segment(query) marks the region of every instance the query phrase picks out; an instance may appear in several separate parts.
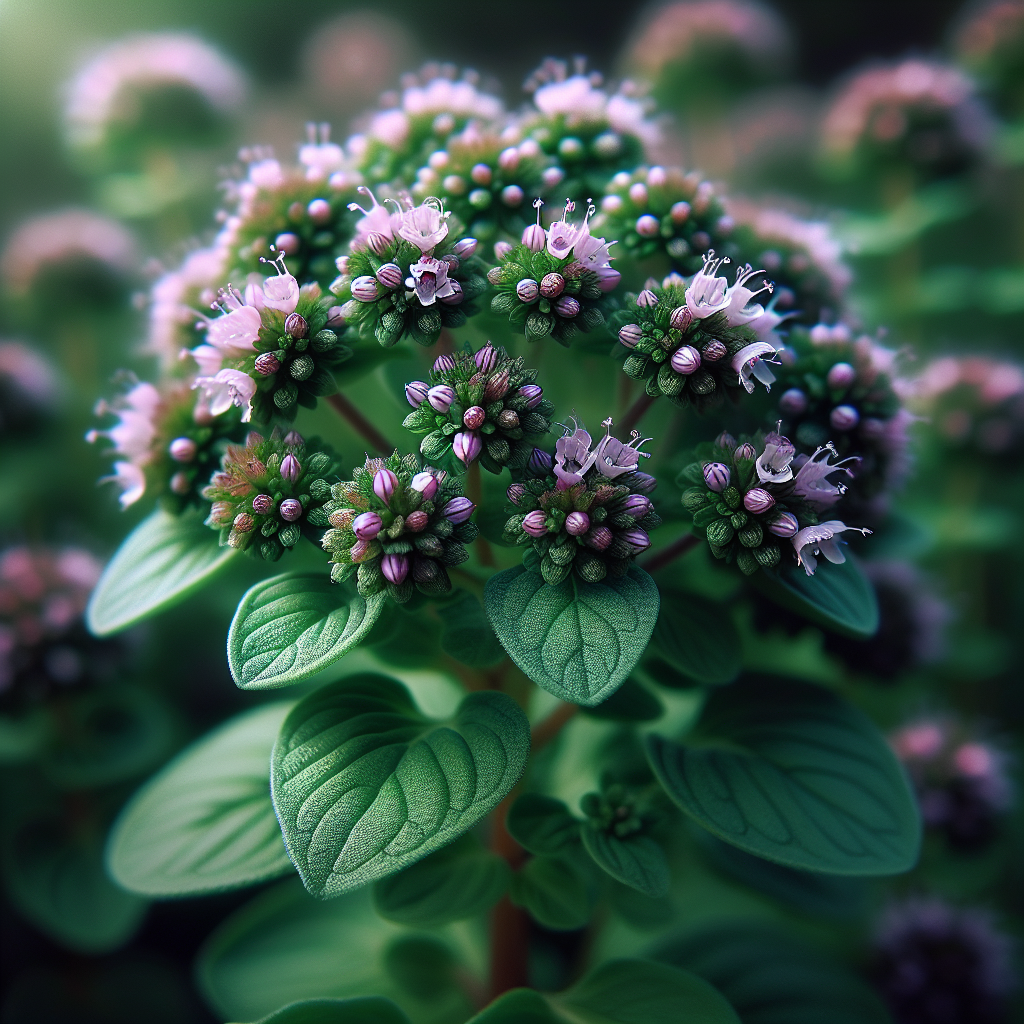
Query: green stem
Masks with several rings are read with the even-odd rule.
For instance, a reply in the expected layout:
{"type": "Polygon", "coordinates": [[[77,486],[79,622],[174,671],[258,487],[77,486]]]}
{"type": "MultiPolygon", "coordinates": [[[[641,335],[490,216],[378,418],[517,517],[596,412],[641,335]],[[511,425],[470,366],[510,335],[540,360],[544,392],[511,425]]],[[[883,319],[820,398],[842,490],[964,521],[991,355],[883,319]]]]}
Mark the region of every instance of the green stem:
{"type": "Polygon", "coordinates": [[[691,533],[685,535],[666,547],[654,553],[640,565],[648,573],[653,574],[698,545],[700,538],[695,534],[691,533]]]}
{"type": "Polygon", "coordinates": [[[328,402],[376,452],[385,456],[390,455],[396,449],[370,421],[339,391],[327,397],[328,402]]]}
{"type": "Polygon", "coordinates": [[[633,403],[627,411],[618,425],[620,433],[628,432],[635,428],[638,423],[654,402],[655,398],[643,392],[633,403]]]}

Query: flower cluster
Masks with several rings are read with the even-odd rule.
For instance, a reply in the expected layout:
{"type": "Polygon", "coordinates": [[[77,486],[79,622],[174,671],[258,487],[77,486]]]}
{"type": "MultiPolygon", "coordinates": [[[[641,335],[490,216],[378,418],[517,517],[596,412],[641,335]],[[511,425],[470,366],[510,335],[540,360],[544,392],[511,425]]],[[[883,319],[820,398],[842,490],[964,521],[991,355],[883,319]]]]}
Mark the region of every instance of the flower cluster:
{"type": "Polygon", "coordinates": [[[773,287],[769,282],[758,287],[755,278],[761,273],[748,265],[738,270],[732,286],[716,272],[727,259],[715,259],[713,250],[705,257],[704,268],[688,282],[675,273],[665,278],[660,287],[652,278],[638,295],[627,295],[627,307],[616,315],[619,342],[629,351],[622,368],[630,378],[647,381],[646,390],[651,397],[663,395],[679,406],[691,402],[701,408],[721,400],[724,393],[752,393],[756,379],[769,388],[775,379],[770,367],[781,344],[774,329],[785,319],[769,304],[767,308],[753,300],[773,287]]]}
{"type": "Polygon", "coordinates": [[[653,477],[638,471],[640,459],[648,454],[641,451],[639,433],[626,444],[611,436],[611,418],[604,421],[605,435],[595,444],[583,426],[575,422],[556,443],[554,458],[537,448],[522,480],[509,486],[508,499],[518,511],[506,523],[504,534],[509,543],[532,546],[523,563],[539,570],[547,584],[558,585],[574,571],[581,580],[592,583],[626,574],[635,557],[650,546],[649,531],[661,523],[648,496],[657,484],[653,477]]]}
{"type": "Polygon", "coordinates": [[[1020,84],[1024,74],[1024,6],[1018,0],[991,0],[986,4],[971,8],[969,16],[962,22],[956,36],[955,47],[961,62],[987,86],[987,91],[1006,115],[1016,117],[1022,113],[1020,84]]]}
{"type": "Polygon", "coordinates": [[[294,276],[288,273],[281,253],[274,264],[278,275],[266,278],[262,286],[250,284],[243,293],[229,287],[221,292],[216,306],[222,315],[206,319],[206,342],[190,352],[202,372],[193,385],[201,390],[213,414],[220,415],[234,404],[243,409],[243,420],[269,421],[274,415],[294,419],[298,405],[314,408],[317,398],[334,393],[338,389],[331,370],[351,355],[351,349],[341,344],[331,325],[341,327],[330,298],[322,296],[319,284],[300,286],[294,276]]]}
{"type": "Polygon", "coordinates": [[[331,495],[331,485],[337,478],[338,465],[332,453],[313,438],[308,443],[294,430],[283,436],[276,429],[268,439],[253,431],[247,436],[244,446],[230,445],[223,457],[220,470],[214,473],[202,496],[213,503],[205,525],[220,531],[222,543],[245,551],[258,558],[273,562],[297,543],[303,532],[314,533],[327,526],[326,515],[320,511],[331,495]]]}
{"type": "Polygon", "coordinates": [[[489,472],[498,473],[506,466],[516,472],[524,469],[540,436],[550,430],[553,407],[543,396],[541,387],[536,384],[537,371],[525,368],[523,358],[511,359],[503,348],[495,348],[489,342],[475,353],[468,349],[460,354],[440,356],[434,363],[429,382],[413,381],[405,387],[406,398],[415,410],[405,419],[403,426],[417,434],[426,434],[419,449],[428,462],[462,471],[478,459],[489,472]]]}
{"type": "Polygon", "coordinates": [[[340,276],[331,284],[331,291],[342,300],[341,315],[364,339],[375,338],[384,347],[392,347],[406,334],[424,346],[435,344],[442,329],[461,327],[476,310],[472,300],[487,288],[482,263],[475,255],[478,244],[475,238],[460,237],[438,199],[429,198],[417,207],[410,200],[390,213],[366,188],[361,189],[374,203],[359,221],[350,254],[337,260],[340,276]]]}
{"type": "Polygon", "coordinates": [[[819,555],[834,563],[846,561],[837,536],[852,529],[867,535],[870,531],[847,526],[839,520],[820,521],[819,516],[841,498],[845,487],[828,479],[836,473],[852,473],[844,462],[829,462],[835,451],[830,447],[821,448],[810,457],[798,455],[788,439],[775,432],[740,443],[725,433],[695,462],[684,468],[682,478],[696,485],[683,492],[682,503],[691,515],[695,528],[705,533],[714,557],[735,562],[745,575],[777,567],[782,561],[781,541],[790,540],[797,563],[813,576],[819,555]]]}
{"type": "Polygon", "coordinates": [[[449,592],[452,586],[447,569],[467,560],[466,545],[475,539],[479,530],[470,520],[476,506],[462,494],[458,478],[425,464],[415,454],[401,455],[397,452],[385,459],[372,458],[353,470],[353,479],[336,484],[323,511],[331,528],[323,537],[323,548],[331,554],[331,580],[339,583],[355,575],[357,590],[365,597],[384,592],[397,603],[407,602],[416,590],[431,597],[449,592]]]}
{"type": "Polygon", "coordinates": [[[521,244],[500,251],[499,265],[488,271],[488,280],[498,289],[490,305],[494,312],[507,315],[511,324],[523,327],[528,340],[533,341],[549,336],[567,347],[579,331],[588,332],[606,323],[601,301],[603,296],[617,285],[621,275],[610,264],[609,242],[590,233],[589,219],[593,206],[580,224],[572,224],[567,217],[575,209],[572,202],[567,203],[562,219],[554,223],[546,230],[540,225],[539,212],[540,204],[537,200],[538,221],[524,230],[521,244]]]}

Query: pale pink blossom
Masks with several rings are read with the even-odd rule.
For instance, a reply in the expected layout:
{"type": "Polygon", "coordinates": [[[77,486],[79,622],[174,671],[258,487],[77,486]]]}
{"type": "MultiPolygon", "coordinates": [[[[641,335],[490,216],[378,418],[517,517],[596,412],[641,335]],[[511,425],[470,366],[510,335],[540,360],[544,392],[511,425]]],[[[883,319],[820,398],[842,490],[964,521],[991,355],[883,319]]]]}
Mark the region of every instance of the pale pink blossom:
{"type": "MultiPolygon", "coordinates": [[[[286,314],[294,312],[300,296],[300,290],[297,280],[293,275],[280,271],[277,276],[267,278],[262,287],[264,305],[268,308],[277,310],[286,314]]],[[[259,315],[257,310],[257,320],[259,315]]]]}
{"type": "Polygon", "coordinates": [[[817,557],[822,556],[834,564],[843,564],[847,557],[840,547],[841,542],[834,539],[840,534],[847,531],[854,531],[866,536],[873,532],[864,528],[850,527],[838,520],[830,520],[801,530],[791,539],[797,555],[797,561],[804,569],[807,576],[812,576],[817,566],[817,557]]]}
{"type": "Polygon", "coordinates": [[[853,474],[850,464],[856,466],[859,461],[855,456],[833,464],[829,462],[830,456],[837,454],[830,444],[817,449],[799,468],[794,478],[793,490],[817,510],[821,511],[833,505],[845,492],[845,485],[831,482],[828,478],[836,472],[841,472],[852,478],[853,474]]]}
{"type": "Polygon", "coordinates": [[[429,254],[447,235],[449,230],[447,220],[448,216],[436,201],[427,200],[422,204],[404,212],[397,230],[402,238],[419,248],[422,253],[429,254]]]}
{"type": "Polygon", "coordinates": [[[421,260],[410,266],[410,273],[414,282],[414,289],[421,305],[432,305],[437,300],[447,298],[457,293],[457,287],[448,277],[448,263],[425,255],[421,260]]]}
{"type": "Polygon", "coordinates": [[[345,157],[342,148],[335,143],[330,143],[330,126],[326,124],[315,125],[311,123],[307,125],[307,142],[299,148],[298,158],[300,163],[306,170],[306,178],[311,181],[322,181],[345,166],[345,157]]]}
{"type": "Polygon", "coordinates": [[[119,499],[120,506],[124,509],[135,503],[144,495],[146,486],[145,474],[142,468],[131,462],[120,461],[113,464],[113,475],[100,479],[101,483],[114,482],[122,489],[119,499]]]}
{"type": "Polygon", "coordinates": [[[726,278],[716,276],[720,266],[729,262],[728,258],[714,258],[714,250],[710,250],[703,258],[704,264],[701,270],[694,276],[685,292],[685,303],[694,319],[703,319],[727,309],[730,302],[726,278]]]}
{"type": "Polygon", "coordinates": [[[151,290],[148,333],[144,351],[158,356],[165,366],[171,366],[179,357],[186,331],[195,329],[196,308],[209,307],[215,297],[217,284],[222,280],[226,270],[226,253],[222,248],[197,249],[189,255],[178,269],[166,273],[155,282],[151,290]]]}
{"type": "Polygon", "coordinates": [[[87,441],[94,443],[102,437],[111,441],[117,454],[124,455],[132,462],[143,462],[148,461],[152,444],[157,434],[156,418],[162,402],[160,394],[155,386],[147,382],[140,382],[109,406],[101,402],[96,411],[101,414],[110,412],[118,416],[118,423],[107,430],[91,430],[86,436],[87,441]]]}
{"type": "Polygon", "coordinates": [[[262,323],[259,310],[250,305],[240,305],[229,312],[213,318],[209,321],[206,333],[208,343],[222,353],[225,358],[235,359],[242,358],[255,351],[255,345],[262,323]]]}
{"type": "Polygon", "coordinates": [[[201,400],[208,408],[212,415],[217,416],[224,414],[234,405],[243,409],[242,422],[249,422],[252,414],[251,400],[256,391],[256,383],[249,375],[235,369],[224,368],[211,377],[198,377],[192,386],[201,391],[201,400]]]}
{"type": "Polygon", "coordinates": [[[771,384],[775,382],[776,378],[769,368],[768,362],[778,362],[770,357],[776,356],[777,347],[767,342],[758,341],[742,347],[731,359],[731,364],[738,377],[738,381],[749,394],[755,390],[751,377],[762,383],[770,391],[771,384]]]}

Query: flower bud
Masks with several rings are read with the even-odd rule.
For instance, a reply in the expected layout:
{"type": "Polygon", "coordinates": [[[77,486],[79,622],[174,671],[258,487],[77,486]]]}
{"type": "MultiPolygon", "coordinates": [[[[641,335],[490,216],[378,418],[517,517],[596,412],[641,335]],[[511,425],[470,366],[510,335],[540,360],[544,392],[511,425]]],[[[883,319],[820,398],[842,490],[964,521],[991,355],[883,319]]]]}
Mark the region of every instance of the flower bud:
{"type": "Polygon", "coordinates": [[[541,387],[536,384],[527,384],[518,389],[517,394],[526,400],[526,409],[534,409],[541,402],[543,392],[541,387]]]}
{"type": "Polygon", "coordinates": [[[537,282],[529,278],[520,280],[516,287],[516,294],[522,302],[529,304],[536,301],[540,292],[540,288],[537,282]]]}
{"type": "Polygon", "coordinates": [[[727,431],[723,431],[718,436],[715,443],[717,447],[731,450],[735,450],[737,446],[737,440],[727,431]]]}
{"type": "Polygon", "coordinates": [[[168,451],[173,461],[180,463],[187,463],[192,462],[195,458],[198,450],[196,442],[192,439],[187,437],[179,437],[171,442],[168,451]]]}
{"type": "Polygon", "coordinates": [[[623,531],[618,534],[618,539],[629,546],[632,554],[637,554],[648,548],[651,542],[648,534],[642,529],[638,527],[632,527],[623,531]]]}
{"type": "Polygon", "coordinates": [[[658,299],[652,290],[645,288],[638,294],[636,302],[638,307],[645,308],[652,308],[658,305],[658,299]]]}
{"type": "Polygon", "coordinates": [[[675,203],[670,209],[669,214],[673,222],[678,225],[684,223],[689,216],[691,208],[689,202],[681,201],[675,203]]]}
{"type": "Polygon", "coordinates": [[[227,523],[232,516],[234,506],[231,502],[221,501],[216,501],[212,503],[210,514],[210,519],[214,522],[222,525],[227,523]]]}
{"type": "Polygon", "coordinates": [[[358,515],[352,522],[352,529],[356,537],[361,540],[372,540],[377,536],[382,527],[382,519],[376,512],[368,511],[358,515]]]}
{"type": "Polygon", "coordinates": [[[455,434],[453,440],[453,452],[458,459],[468,466],[480,455],[482,448],[482,439],[477,431],[463,431],[455,434]]]}
{"type": "Polygon", "coordinates": [[[386,263],[378,269],[375,276],[378,282],[387,288],[392,290],[396,289],[402,284],[403,278],[403,274],[401,269],[396,263],[386,263]]]}
{"type": "Polygon", "coordinates": [[[287,453],[281,463],[280,469],[281,477],[291,483],[295,483],[298,479],[302,471],[301,464],[294,454],[287,453]]]}
{"type": "Polygon", "coordinates": [[[527,514],[523,521],[522,527],[526,533],[533,537],[538,538],[544,536],[548,531],[546,523],[546,514],[543,510],[537,509],[527,514]]]}
{"type": "Polygon", "coordinates": [[[671,328],[684,332],[688,330],[693,320],[692,314],[688,307],[684,305],[675,308],[671,313],[669,323],[671,328]]]}
{"type": "Polygon", "coordinates": [[[391,239],[385,234],[378,232],[371,232],[367,238],[367,245],[376,255],[381,256],[388,250],[391,245],[391,239]]]}
{"type": "Polygon", "coordinates": [[[356,278],[352,283],[351,290],[353,298],[363,302],[372,302],[376,300],[379,294],[379,287],[377,281],[372,276],[364,275],[356,278]]]}
{"type": "Polygon", "coordinates": [[[272,352],[265,352],[256,357],[255,363],[255,370],[262,376],[270,376],[276,373],[280,368],[280,362],[277,356],[272,352]]]}
{"type": "Polygon", "coordinates": [[[565,281],[561,274],[553,272],[544,276],[540,284],[540,294],[544,297],[550,299],[556,298],[563,292],[565,285],[565,281]]]}
{"type": "Polygon", "coordinates": [[[512,483],[507,490],[507,497],[511,504],[518,506],[520,501],[526,493],[524,485],[520,483],[512,483]]]}
{"type": "Polygon", "coordinates": [[[645,214],[638,218],[635,224],[636,233],[642,237],[654,237],[658,235],[660,228],[660,224],[658,218],[649,214],[645,214]]]}
{"type": "Polygon", "coordinates": [[[470,177],[473,182],[478,185],[485,186],[490,184],[493,176],[491,168],[487,164],[479,163],[472,167],[470,173],[470,177]]]}
{"type": "Polygon", "coordinates": [[[467,237],[458,241],[453,247],[452,252],[461,260],[468,259],[474,255],[478,246],[478,242],[475,238],[467,237]]]}
{"type": "Polygon", "coordinates": [[[728,351],[724,343],[714,338],[702,347],[701,352],[703,360],[707,362],[715,362],[724,358],[728,351]]]}
{"type": "Polygon", "coordinates": [[[465,296],[461,285],[457,280],[449,279],[452,290],[451,294],[443,296],[438,300],[447,305],[460,305],[464,300],[465,296]]]}
{"type": "Polygon", "coordinates": [[[648,201],[648,191],[646,185],[641,182],[636,182],[629,187],[628,194],[631,201],[636,205],[641,207],[646,205],[648,201]]]}
{"type": "Polygon", "coordinates": [[[277,251],[287,256],[292,256],[298,253],[301,247],[301,239],[295,234],[291,232],[284,232],[275,237],[274,246],[277,251]]]}
{"type": "Polygon", "coordinates": [[[271,512],[274,507],[274,501],[271,495],[263,493],[256,495],[253,499],[253,508],[255,512],[261,515],[265,515],[271,512]]]}
{"type": "Polygon", "coordinates": [[[634,348],[642,339],[642,330],[640,326],[636,324],[628,324],[621,328],[618,335],[620,343],[628,349],[634,348]]]}
{"type": "Polygon", "coordinates": [[[769,511],[775,504],[775,498],[764,488],[756,487],[746,492],[743,498],[743,505],[746,510],[753,514],[759,514],[769,511]]]}
{"type": "Polygon", "coordinates": [[[411,488],[419,492],[423,495],[423,500],[432,500],[437,492],[439,484],[437,477],[433,474],[428,472],[420,472],[413,477],[410,484],[411,488]]]}
{"type": "Polygon", "coordinates": [[[293,312],[285,319],[284,328],[286,333],[297,339],[305,338],[308,334],[308,324],[305,318],[300,314],[293,312]]]}
{"type": "Polygon", "coordinates": [[[410,566],[408,557],[403,554],[384,554],[381,563],[381,570],[386,579],[397,586],[403,582],[408,574],[410,566]]]}
{"type": "Polygon", "coordinates": [[[804,391],[798,388],[790,388],[783,393],[780,397],[779,404],[779,408],[781,412],[788,416],[798,416],[804,413],[808,407],[808,398],[804,391]]]}
{"type": "Polygon", "coordinates": [[[868,440],[880,440],[886,435],[886,426],[885,421],[874,417],[868,417],[863,420],[860,425],[860,433],[862,437],[868,440]]]}
{"type": "Polygon", "coordinates": [[[490,373],[496,365],[498,360],[498,352],[489,341],[485,346],[478,350],[474,355],[474,361],[478,369],[484,373],[490,373]]]}
{"type": "Polygon", "coordinates": [[[799,530],[799,524],[797,518],[792,513],[786,512],[782,512],[770,523],[768,529],[773,535],[784,538],[788,538],[794,536],[799,530]]]}
{"type": "Polygon", "coordinates": [[[429,389],[427,395],[427,399],[431,407],[437,412],[443,414],[447,413],[456,397],[454,390],[447,385],[437,385],[429,389]]]}
{"type": "Polygon", "coordinates": [[[470,430],[478,430],[484,423],[486,416],[485,410],[479,406],[473,406],[466,410],[463,416],[463,424],[470,430]]]}
{"type": "Polygon", "coordinates": [[[386,468],[380,468],[375,474],[373,480],[373,490],[376,496],[386,505],[388,505],[398,485],[398,478],[392,471],[386,468]]]}
{"type": "Polygon", "coordinates": [[[350,549],[349,553],[352,562],[358,564],[374,553],[374,542],[368,541],[357,541],[350,549]]]}
{"type": "Polygon", "coordinates": [[[173,474],[169,482],[169,486],[172,492],[182,496],[188,494],[191,489],[191,483],[188,474],[183,471],[179,471],[173,474]]]}
{"type": "Polygon", "coordinates": [[[433,373],[441,375],[450,372],[455,369],[455,360],[453,356],[443,352],[435,361],[432,368],[433,373]]]}
{"type": "Polygon", "coordinates": [[[418,408],[427,398],[429,390],[429,385],[421,381],[413,381],[405,386],[405,395],[410,405],[414,408],[418,408]]]}
{"type": "Polygon", "coordinates": [[[701,356],[698,350],[690,345],[684,345],[675,351],[670,360],[671,368],[676,372],[683,375],[689,375],[693,373],[701,366],[701,356]]]}
{"type": "Polygon", "coordinates": [[[331,526],[337,529],[348,529],[352,524],[356,515],[355,510],[350,508],[335,510],[329,515],[328,520],[331,526]]]}
{"type": "Polygon", "coordinates": [[[471,516],[475,508],[474,504],[467,498],[463,496],[458,496],[448,501],[442,510],[442,514],[454,525],[458,525],[468,520],[471,516]]]}
{"type": "Polygon", "coordinates": [[[575,317],[579,314],[581,306],[575,297],[563,295],[555,302],[554,306],[555,312],[564,317],[569,318],[575,317]]]}
{"type": "Polygon", "coordinates": [[[629,515],[636,519],[642,518],[652,510],[652,504],[649,498],[641,494],[630,494],[616,509],[617,513],[629,515]]]}
{"type": "Polygon", "coordinates": [[[729,486],[731,478],[731,470],[725,464],[716,462],[705,465],[703,469],[703,474],[705,482],[709,489],[715,492],[720,493],[729,486]]]}
{"type": "Polygon", "coordinates": [[[745,442],[737,447],[735,453],[735,458],[737,462],[742,461],[754,461],[757,457],[757,452],[752,444],[745,442]]]}
{"type": "Polygon", "coordinates": [[[638,471],[633,471],[629,476],[630,486],[635,493],[648,494],[652,493],[657,487],[657,479],[652,475],[638,471]]]}
{"type": "Polygon", "coordinates": [[[410,532],[417,533],[423,531],[429,523],[429,516],[421,510],[417,510],[410,513],[406,518],[405,523],[406,527],[410,532]]]}
{"type": "Polygon", "coordinates": [[[278,510],[281,518],[287,522],[293,522],[301,518],[303,514],[303,507],[300,501],[294,498],[287,498],[281,502],[278,510]]]}
{"type": "MultiPolygon", "coordinates": [[[[495,258],[500,262],[513,248],[512,244],[503,240],[494,243],[494,250],[495,258]]],[[[487,278],[490,280],[490,271],[487,278]]],[[[492,268],[496,270],[501,268],[492,268]]],[[[495,280],[491,283],[497,283],[495,280]]]]}
{"type": "Polygon", "coordinates": [[[859,423],[860,415],[857,409],[850,405],[841,405],[836,407],[831,411],[829,419],[833,429],[842,432],[846,432],[852,430],[859,423]]]}
{"type": "Polygon", "coordinates": [[[574,511],[567,516],[565,522],[565,530],[572,536],[581,536],[589,530],[590,524],[590,517],[584,512],[574,511]]]}
{"type": "Polygon", "coordinates": [[[546,168],[542,174],[542,181],[546,189],[552,189],[561,183],[565,176],[565,172],[560,167],[554,166],[546,168]]]}
{"type": "Polygon", "coordinates": [[[614,538],[612,531],[608,527],[602,526],[597,526],[584,536],[584,541],[587,546],[595,550],[602,551],[608,548],[614,538]]]}
{"type": "Polygon", "coordinates": [[[535,476],[546,476],[551,472],[553,465],[553,456],[539,448],[535,447],[529,458],[527,467],[529,472],[535,476]]]}
{"type": "Polygon", "coordinates": [[[840,362],[833,365],[828,371],[826,380],[829,387],[838,390],[845,390],[855,381],[857,373],[854,367],[848,363],[844,362],[840,362]]]}
{"type": "Polygon", "coordinates": [[[513,146],[507,148],[500,153],[498,157],[498,167],[507,172],[512,172],[517,169],[519,162],[519,152],[517,148],[513,146]]]}
{"type": "Polygon", "coordinates": [[[237,533],[244,534],[252,531],[255,525],[255,521],[249,513],[242,512],[235,517],[232,524],[233,528],[237,533]]]}
{"type": "Polygon", "coordinates": [[[485,387],[482,398],[485,403],[493,402],[500,398],[504,397],[508,390],[510,377],[510,373],[508,369],[504,369],[488,378],[485,387]]]}
{"type": "Polygon", "coordinates": [[[546,244],[546,232],[539,224],[535,223],[529,225],[523,232],[521,240],[522,244],[534,252],[539,252],[543,250],[546,244]]]}
{"type": "Polygon", "coordinates": [[[521,205],[525,196],[523,189],[520,186],[512,184],[502,189],[501,194],[501,200],[506,206],[514,208],[521,205]]]}

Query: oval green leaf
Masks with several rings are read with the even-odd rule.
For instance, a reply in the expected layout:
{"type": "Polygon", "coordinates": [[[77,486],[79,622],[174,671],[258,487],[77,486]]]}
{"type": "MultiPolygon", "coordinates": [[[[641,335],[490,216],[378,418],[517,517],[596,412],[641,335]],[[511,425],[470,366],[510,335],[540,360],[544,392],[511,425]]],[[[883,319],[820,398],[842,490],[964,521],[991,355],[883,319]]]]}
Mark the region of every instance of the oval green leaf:
{"type": "Polygon", "coordinates": [[[730,683],[739,675],[741,668],[741,648],[739,636],[727,606],[675,590],[664,590],[661,596],[661,607],[652,638],[651,648],[677,672],[699,684],[713,686],[730,683]]]}
{"type": "Polygon", "coordinates": [[[659,590],[650,575],[634,565],[625,576],[595,584],[579,583],[573,574],[556,587],[546,584],[540,574],[521,566],[492,575],[485,588],[485,606],[496,635],[517,665],[537,684],[563,700],[587,706],[599,704],[619,687],[642,655],[654,629],[659,610],[659,590]]]}
{"type": "Polygon", "coordinates": [[[667,893],[670,881],[669,869],[665,853],[659,844],[649,836],[639,835],[621,839],[586,823],[581,830],[583,845],[595,862],[612,877],[646,895],[653,897],[662,897],[667,893]]]}
{"type": "Polygon", "coordinates": [[[554,930],[574,930],[585,926],[589,921],[597,897],[596,887],[591,884],[591,880],[581,869],[581,865],[562,857],[534,856],[513,876],[510,888],[510,897],[513,903],[525,909],[544,927],[554,930]]]}
{"type": "Polygon", "coordinates": [[[149,781],[129,801],[111,831],[107,856],[110,873],[124,889],[156,897],[194,895],[250,885],[289,871],[291,867],[270,797],[269,776],[270,755],[280,726],[292,703],[276,702],[238,715],[188,748],[149,781]]]}
{"type": "Polygon", "coordinates": [[[389,677],[361,673],[326,686],[302,700],[286,718],[273,751],[271,777],[273,798],[289,851],[309,892],[322,898],[332,897],[392,874],[450,843],[498,804],[520,778],[530,750],[530,731],[526,716],[508,695],[491,691],[468,694],[450,722],[430,721],[417,710],[406,688],[389,677]]]}
{"type": "Polygon", "coordinates": [[[761,678],[741,681],[726,690],[712,692],[694,734],[682,745],[652,734],[646,740],[648,759],[659,781],[677,805],[712,834],[752,854],[793,867],[830,874],[857,875],[891,875],[909,870],[917,860],[922,833],[919,812],[903,771],[881,733],[868,718],[832,692],[810,684],[761,678]]]}
{"type": "Polygon", "coordinates": [[[409,1024],[409,1018],[391,1000],[379,997],[364,997],[352,999],[312,999],[292,1003],[260,1019],[256,1024],[409,1024]]]}
{"type": "Polygon", "coordinates": [[[236,549],[220,546],[218,534],[204,525],[201,512],[189,511],[177,516],[158,508],[125,539],[105,569],[91,597],[86,613],[87,626],[94,635],[105,636],[118,632],[179,602],[203,585],[237,553],[236,549]]]}
{"type": "Polygon", "coordinates": [[[536,855],[554,854],[563,850],[571,843],[579,839],[580,823],[571,813],[563,801],[538,793],[525,793],[517,798],[507,815],[506,826],[513,838],[528,851],[536,855]]]}
{"type": "Polygon", "coordinates": [[[227,646],[229,667],[236,683],[243,689],[267,689],[291,685],[309,678],[349,653],[367,636],[383,610],[386,600],[384,592],[365,599],[350,589],[332,583],[325,574],[300,573],[282,575],[259,582],[244,595],[230,627],[227,646]]]}

